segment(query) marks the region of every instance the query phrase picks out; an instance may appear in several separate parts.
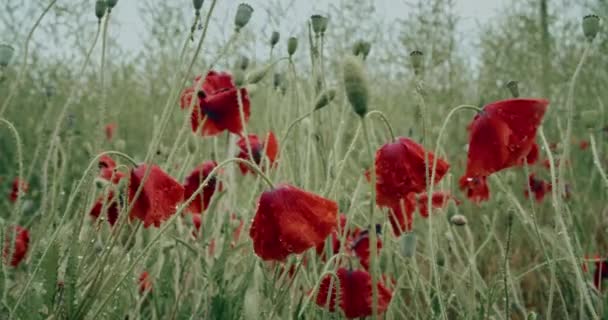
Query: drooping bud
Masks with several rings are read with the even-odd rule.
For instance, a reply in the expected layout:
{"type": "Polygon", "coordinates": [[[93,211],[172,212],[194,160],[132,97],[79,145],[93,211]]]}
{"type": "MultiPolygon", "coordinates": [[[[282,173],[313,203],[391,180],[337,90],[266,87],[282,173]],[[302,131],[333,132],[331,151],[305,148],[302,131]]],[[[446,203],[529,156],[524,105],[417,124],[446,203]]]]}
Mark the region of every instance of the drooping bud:
{"type": "Polygon", "coordinates": [[[198,11],[202,8],[203,2],[203,0],[193,0],[193,6],[196,11],[198,11]]]}
{"type": "Polygon", "coordinates": [[[109,9],[113,9],[116,5],[118,1],[119,0],[107,0],[107,6],[109,9]]]}
{"type": "Polygon", "coordinates": [[[1,67],[5,67],[9,64],[12,59],[14,52],[14,48],[11,46],[7,44],[0,44],[0,65],[1,67]]]}
{"type": "Polygon", "coordinates": [[[290,37],[288,40],[288,46],[287,44],[288,53],[290,57],[296,52],[298,45],[298,39],[295,37],[290,37]]]}
{"type": "Polygon", "coordinates": [[[245,3],[241,3],[238,7],[237,12],[235,16],[235,24],[237,32],[241,29],[248,23],[251,18],[253,12],[253,8],[249,5],[245,3]]]}
{"type": "Polygon", "coordinates": [[[450,223],[451,223],[456,226],[463,226],[467,224],[467,220],[465,216],[460,214],[454,214],[450,219],[450,223]]]}
{"type": "Polygon", "coordinates": [[[408,258],[412,258],[415,254],[416,250],[416,234],[413,232],[409,232],[404,234],[403,234],[400,240],[401,253],[404,257],[408,258]]]}
{"type": "Polygon", "coordinates": [[[328,24],[329,20],[328,17],[327,17],[320,15],[312,15],[311,18],[311,22],[313,30],[317,36],[325,34],[328,24]]]}
{"type": "Polygon", "coordinates": [[[273,64],[269,64],[269,65],[264,66],[252,71],[248,74],[247,75],[246,79],[246,83],[251,84],[255,84],[259,82],[265,77],[268,72],[273,66],[273,64]]]}
{"type": "Polygon", "coordinates": [[[102,19],[105,14],[107,9],[107,5],[106,1],[102,0],[97,0],[95,4],[95,14],[98,19],[102,19]]]}
{"type": "Polygon", "coordinates": [[[410,53],[411,63],[415,73],[417,75],[421,74],[423,67],[423,61],[424,57],[423,52],[418,50],[415,50],[410,53]]]}
{"type": "Polygon", "coordinates": [[[241,70],[245,70],[248,68],[249,64],[249,58],[243,55],[243,56],[240,57],[238,61],[238,66],[241,70]]]}
{"type": "Polygon", "coordinates": [[[367,112],[367,109],[369,97],[369,89],[363,65],[360,60],[353,56],[348,56],[344,59],[343,68],[343,78],[346,95],[353,109],[360,117],[364,117],[367,112]]]}
{"type": "Polygon", "coordinates": [[[368,56],[371,50],[371,43],[367,41],[363,40],[359,40],[354,44],[353,49],[353,54],[356,56],[360,56],[365,60],[368,56]]]}
{"type": "Polygon", "coordinates": [[[277,31],[273,31],[270,38],[270,46],[274,48],[279,41],[280,39],[280,33],[277,31]]]}
{"type": "Polygon", "coordinates": [[[511,80],[513,81],[509,81],[506,85],[507,89],[509,90],[514,98],[516,98],[520,96],[518,83],[519,82],[511,80]]]}
{"type": "Polygon", "coordinates": [[[596,36],[599,30],[599,26],[600,20],[598,16],[593,14],[592,15],[588,15],[583,18],[582,25],[583,31],[586,38],[590,41],[592,41],[596,36]]]}
{"type": "Polygon", "coordinates": [[[335,98],[336,94],[336,90],[334,88],[330,88],[324,91],[317,97],[314,110],[318,110],[326,106],[335,98]]]}

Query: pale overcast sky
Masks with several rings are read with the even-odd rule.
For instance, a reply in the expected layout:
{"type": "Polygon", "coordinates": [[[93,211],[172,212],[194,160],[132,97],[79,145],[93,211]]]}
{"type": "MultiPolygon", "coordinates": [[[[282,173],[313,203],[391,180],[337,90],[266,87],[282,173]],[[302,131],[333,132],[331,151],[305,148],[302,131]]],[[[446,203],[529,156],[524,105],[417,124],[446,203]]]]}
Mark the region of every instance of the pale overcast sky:
{"type": "MultiPolygon", "coordinates": [[[[461,18],[460,27],[460,32],[471,33],[476,33],[478,23],[482,24],[496,16],[502,6],[510,0],[454,0],[456,7],[456,13],[461,18]]],[[[124,48],[137,49],[141,47],[140,35],[144,34],[143,26],[139,17],[137,8],[139,1],[133,0],[120,0],[114,13],[120,25],[119,29],[114,28],[113,34],[117,36],[119,41],[124,48]]],[[[311,14],[329,11],[329,3],[337,5],[350,0],[280,0],[286,4],[295,3],[294,7],[289,12],[287,16],[283,17],[281,24],[278,28],[283,34],[297,32],[290,29],[303,27],[305,22],[311,14]]],[[[376,0],[376,18],[389,24],[399,18],[406,17],[408,13],[407,0],[376,0]]],[[[268,0],[247,0],[246,2],[253,6],[256,10],[251,20],[252,28],[263,28],[268,22],[264,10],[267,5],[268,0]]],[[[217,16],[232,20],[236,8],[240,2],[235,0],[229,1],[222,0],[217,3],[216,12],[217,16]]],[[[191,6],[192,0],[170,0],[174,1],[183,1],[186,5],[191,6]]],[[[208,7],[209,0],[205,0],[204,8],[208,7]]]]}

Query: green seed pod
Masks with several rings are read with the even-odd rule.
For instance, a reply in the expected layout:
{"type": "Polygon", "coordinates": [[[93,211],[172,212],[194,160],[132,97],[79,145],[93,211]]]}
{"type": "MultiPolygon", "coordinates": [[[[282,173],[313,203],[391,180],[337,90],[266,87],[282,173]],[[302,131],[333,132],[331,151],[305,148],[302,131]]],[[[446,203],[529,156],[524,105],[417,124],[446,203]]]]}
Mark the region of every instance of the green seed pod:
{"type": "Polygon", "coordinates": [[[298,45],[298,39],[295,37],[290,37],[288,40],[288,46],[287,44],[288,53],[290,57],[296,52],[298,45]]]}
{"type": "Polygon", "coordinates": [[[506,85],[507,88],[511,93],[514,98],[518,98],[520,96],[518,82],[516,81],[509,81],[506,85]]]}
{"type": "Polygon", "coordinates": [[[361,56],[365,61],[368,56],[371,50],[371,43],[364,40],[359,40],[354,44],[353,49],[353,54],[356,56],[361,56]]]}
{"type": "Polygon", "coordinates": [[[107,7],[110,9],[114,8],[116,5],[118,1],[119,0],[107,0],[107,7]]]}
{"type": "Polygon", "coordinates": [[[417,75],[421,74],[423,68],[424,56],[422,51],[417,50],[410,52],[411,63],[415,73],[417,75]]]}
{"type": "Polygon", "coordinates": [[[415,255],[416,249],[416,234],[413,232],[408,232],[401,236],[400,243],[401,250],[400,250],[403,257],[407,258],[411,258],[415,255]]]}
{"type": "Polygon", "coordinates": [[[97,0],[95,4],[95,14],[98,19],[102,19],[105,14],[107,9],[107,5],[106,1],[102,0],[97,0]]]}
{"type": "Polygon", "coordinates": [[[596,15],[588,15],[583,18],[582,25],[583,31],[586,38],[590,41],[592,41],[596,36],[599,30],[599,28],[600,18],[596,15]]]}
{"type": "Polygon", "coordinates": [[[203,0],[193,0],[193,6],[196,11],[198,11],[202,8],[203,2],[203,0]]]}
{"type": "Polygon", "coordinates": [[[369,89],[363,65],[360,60],[353,56],[348,56],[344,59],[343,66],[343,78],[346,95],[353,109],[360,117],[364,117],[367,111],[369,96],[369,89]]]}
{"type": "Polygon", "coordinates": [[[7,44],[0,44],[0,66],[3,67],[7,67],[10,62],[11,61],[14,54],[14,48],[11,46],[7,44]]]}
{"type": "Polygon", "coordinates": [[[314,110],[318,110],[326,106],[335,98],[336,94],[336,90],[333,88],[329,88],[323,92],[317,97],[314,110]]]}
{"type": "Polygon", "coordinates": [[[258,68],[247,74],[246,81],[247,84],[255,84],[259,82],[265,77],[268,72],[273,66],[273,64],[270,64],[265,66],[258,68]]]}
{"type": "Polygon", "coordinates": [[[328,24],[329,20],[328,17],[327,17],[320,15],[312,15],[311,18],[311,22],[313,30],[316,35],[323,35],[326,31],[328,24]]]}
{"type": "Polygon", "coordinates": [[[467,220],[465,216],[460,214],[454,214],[450,219],[450,223],[456,226],[463,226],[467,224],[467,220]]]}
{"type": "Polygon", "coordinates": [[[238,31],[244,27],[250,20],[253,12],[253,8],[249,5],[245,3],[241,3],[237,8],[237,12],[235,16],[235,22],[236,30],[238,31]]]}
{"type": "Polygon", "coordinates": [[[270,38],[270,45],[271,47],[275,47],[278,42],[279,42],[280,38],[280,33],[277,31],[273,31],[270,38]]]}

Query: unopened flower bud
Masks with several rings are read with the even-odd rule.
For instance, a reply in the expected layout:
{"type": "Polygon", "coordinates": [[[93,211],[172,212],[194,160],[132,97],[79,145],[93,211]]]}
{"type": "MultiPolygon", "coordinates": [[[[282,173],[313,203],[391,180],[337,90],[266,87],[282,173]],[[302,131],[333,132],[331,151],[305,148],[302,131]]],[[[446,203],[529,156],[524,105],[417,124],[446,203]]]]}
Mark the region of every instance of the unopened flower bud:
{"type": "Polygon", "coordinates": [[[104,189],[109,183],[108,180],[107,180],[100,178],[95,178],[94,181],[95,185],[98,190],[104,189]]]}
{"type": "Polygon", "coordinates": [[[238,61],[238,67],[243,70],[245,70],[248,68],[249,64],[249,58],[243,55],[243,56],[240,57],[238,61]]]}
{"type": "Polygon", "coordinates": [[[203,2],[203,0],[193,0],[193,5],[195,10],[198,11],[202,8],[203,2]]]}
{"type": "Polygon", "coordinates": [[[311,18],[312,28],[316,35],[323,35],[325,32],[327,28],[329,20],[328,17],[327,17],[320,15],[312,15],[311,18]]]}
{"type": "Polygon", "coordinates": [[[324,91],[317,97],[314,110],[318,110],[326,106],[335,98],[336,94],[336,90],[334,88],[330,88],[324,91]]]}
{"type": "Polygon", "coordinates": [[[270,38],[270,43],[271,47],[275,47],[278,42],[279,42],[280,38],[280,33],[277,31],[273,31],[270,38]]]}
{"type": "Polygon", "coordinates": [[[450,219],[450,223],[451,223],[456,226],[463,226],[467,224],[467,220],[465,216],[460,214],[454,214],[450,219]]]}
{"type": "Polygon", "coordinates": [[[415,255],[416,249],[416,234],[412,232],[408,232],[401,236],[400,242],[401,250],[402,257],[411,258],[415,255]]]}
{"type": "Polygon", "coordinates": [[[14,52],[14,48],[11,46],[7,44],[0,44],[0,66],[4,67],[8,66],[8,65],[12,59],[14,52]]]}
{"type": "Polygon", "coordinates": [[[509,81],[506,85],[507,88],[511,93],[514,98],[518,98],[520,96],[518,82],[516,81],[509,81]]]}
{"type": "Polygon", "coordinates": [[[98,19],[102,19],[106,12],[107,6],[107,5],[106,1],[102,0],[97,0],[95,4],[95,14],[98,19]]]}
{"type": "Polygon", "coordinates": [[[583,18],[582,25],[583,31],[586,38],[590,41],[591,41],[596,37],[597,33],[598,33],[600,20],[598,16],[591,14],[593,15],[588,15],[583,18]]]}
{"type": "Polygon", "coordinates": [[[251,18],[253,12],[253,8],[249,5],[245,3],[241,3],[238,7],[237,12],[235,16],[235,20],[236,30],[238,31],[244,27],[249,21],[251,18]]]}
{"type": "Polygon", "coordinates": [[[110,9],[114,8],[116,5],[118,1],[119,0],[107,0],[107,7],[110,9]]]}
{"type": "Polygon", "coordinates": [[[422,71],[423,65],[423,58],[424,60],[423,52],[419,51],[420,50],[415,50],[410,53],[411,61],[415,74],[419,75],[422,71]]]}
{"type": "Polygon", "coordinates": [[[362,62],[354,56],[348,56],[344,59],[343,68],[343,78],[346,95],[353,109],[360,117],[364,117],[367,111],[369,96],[369,90],[367,80],[362,62]]]}
{"type": "Polygon", "coordinates": [[[356,56],[360,56],[365,60],[368,56],[371,50],[371,43],[367,41],[362,40],[358,40],[355,44],[353,48],[353,54],[356,56]]]}
{"type": "Polygon", "coordinates": [[[296,52],[298,45],[298,39],[295,37],[290,37],[288,40],[288,46],[287,44],[288,53],[290,57],[296,52]]]}
{"type": "Polygon", "coordinates": [[[272,68],[273,64],[270,64],[256,69],[249,73],[246,78],[246,83],[251,84],[255,84],[261,81],[266,75],[271,68],[272,68]]]}

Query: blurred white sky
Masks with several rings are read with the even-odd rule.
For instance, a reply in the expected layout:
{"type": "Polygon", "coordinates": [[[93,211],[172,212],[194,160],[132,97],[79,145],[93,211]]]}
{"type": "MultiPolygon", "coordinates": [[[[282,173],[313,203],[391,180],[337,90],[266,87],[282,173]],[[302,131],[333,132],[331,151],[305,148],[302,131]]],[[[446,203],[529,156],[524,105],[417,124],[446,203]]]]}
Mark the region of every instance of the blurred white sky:
{"type": "MultiPolygon", "coordinates": [[[[338,6],[342,3],[348,2],[350,0],[279,0],[280,4],[290,8],[287,14],[278,25],[273,25],[271,29],[278,29],[283,34],[291,34],[296,33],[304,26],[304,22],[309,18],[310,14],[328,12],[331,4],[338,6]]],[[[120,0],[114,12],[120,25],[118,29],[114,27],[112,33],[117,36],[120,43],[125,49],[137,50],[141,48],[142,41],[141,36],[145,31],[138,14],[137,6],[140,1],[132,0],[120,0]]],[[[476,33],[478,23],[484,23],[496,16],[500,8],[510,0],[454,0],[456,7],[456,13],[460,18],[460,32],[469,33],[476,33]]],[[[375,18],[388,24],[400,18],[407,17],[408,13],[407,1],[416,2],[412,0],[375,0],[376,9],[375,18]]],[[[264,11],[270,1],[264,0],[242,0],[254,6],[255,10],[251,23],[253,28],[261,29],[269,23],[264,11]]],[[[220,0],[216,8],[216,17],[229,20],[232,24],[233,15],[240,1],[234,0],[220,0]]],[[[184,6],[192,7],[192,0],[170,0],[184,2],[184,6]]],[[[210,0],[205,0],[204,8],[208,8],[210,0]]]]}

